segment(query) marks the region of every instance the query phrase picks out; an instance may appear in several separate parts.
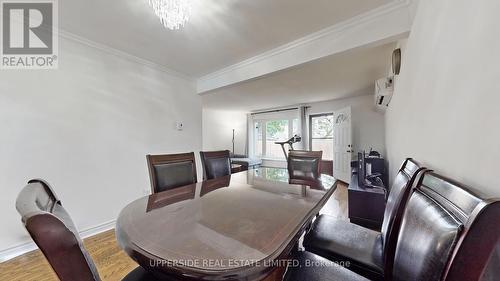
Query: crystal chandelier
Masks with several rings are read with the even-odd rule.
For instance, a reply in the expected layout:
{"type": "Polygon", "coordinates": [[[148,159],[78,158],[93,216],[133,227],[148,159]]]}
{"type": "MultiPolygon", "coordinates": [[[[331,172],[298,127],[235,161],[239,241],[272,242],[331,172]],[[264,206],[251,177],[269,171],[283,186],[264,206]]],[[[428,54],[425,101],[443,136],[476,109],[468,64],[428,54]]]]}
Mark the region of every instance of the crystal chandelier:
{"type": "Polygon", "coordinates": [[[172,30],[176,30],[183,26],[189,19],[191,11],[191,0],[149,0],[149,4],[154,10],[155,14],[159,17],[162,24],[167,28],[172,30]]]}

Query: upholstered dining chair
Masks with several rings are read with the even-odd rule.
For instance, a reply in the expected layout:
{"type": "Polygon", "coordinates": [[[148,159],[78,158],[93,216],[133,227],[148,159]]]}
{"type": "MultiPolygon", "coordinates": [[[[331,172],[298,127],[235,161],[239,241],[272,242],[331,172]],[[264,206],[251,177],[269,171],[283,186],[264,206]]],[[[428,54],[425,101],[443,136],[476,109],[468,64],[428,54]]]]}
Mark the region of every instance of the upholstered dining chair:
{"type": "MultiPolygon", "coordinates": [[[[421,171],[411,190],[410,196],[403,213],[400,230],[397,237],[391,271],[384,276],[384,280],[402,281],[407,280],[464,281],[495,280],[500,272],[496,255],[500,241],[500,224],[497,223],[500,218],[500,199],[485,199],[470,191],[462,185],[430,171],[421,171]]],[[[298,252],[295,258],[299,261],[298,265],[290,269],[283,280],[288,281],[302,280],[317,281],[323,280],[338,281],[358,281],[375,280],[366,278],[337,264],[333,261],[309,252],[298,252]],[[300,266],[310,264],[318,266],[300,266]]],[[[364,245],[352,245],[359,248],[364,245]]]]}
{"type": "Polygon", "coordinates": [[[224,176],[231,175],[231,169],[230,150],[225,150],[223,151],[210,151],[208,152],[200,151],[201,160],[203,168],[203,179],[208,180],[224,176]]]}
{"type": "Polygon", "coordinates": [[[332,260],[350,261],[351,269],[365,276],[375,279],[383,279],[385,271],[390,271],[392,268],[384,268],[385,266],[390,267],[395,249],[395,244],[399,230],[400,223],[404,208],[412,186],[419,172],[425,170],[419,163],[408,157],[402,164],[390,190],[385,210],[381,232],[371,230],[350,222],[342,220],[326,215],[320,215],[304,238],[304,246],[307,251],[314,253],[332,260]]]}
{"type": "Polygon", "coordinates": [[[289,173],[289,177],[290,183],[295,184],[304,184],[306,185],[317,181],[321,173],[321,169],[322,151],[314,151],[294,150],[290,150],[288,155],[288,159],[287,168],[289,173]]]}
{"type": "MultiPolygon", "coordinates": [[[[84,247],[83,243],[71,218],[62,205],[61,201],[57,197],[53,190],[47,182],[39,179],[35,179],[29,181],[19,194],[16,201],[16,208],[21,216],[23,224],[34,241],[38,246],[61,281],[99,281],[101,280],[95,265],[89,254],[84,247]]],[[[123,280],[126,281],[157,281],[152,275],[145,271],[142,267],[138,267],[127,275],[123,280]]]]}
{"type": "Polygon", "coordinates": [[[189,153],[157,155],[146,155],[149,170],[152,194],[183,186],[195,183],[197,182],[197,177],[195,157],[194,152],[189,153]]]}

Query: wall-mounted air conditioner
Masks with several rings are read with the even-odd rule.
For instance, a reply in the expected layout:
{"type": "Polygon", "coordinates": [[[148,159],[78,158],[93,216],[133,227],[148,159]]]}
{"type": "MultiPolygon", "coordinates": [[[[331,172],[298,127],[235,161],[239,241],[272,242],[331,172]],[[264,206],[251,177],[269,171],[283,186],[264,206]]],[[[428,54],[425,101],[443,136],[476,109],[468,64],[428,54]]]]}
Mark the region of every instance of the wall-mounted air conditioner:
{"type": "Polygon", "coordinates": [[[379,79],[375,82],[375,104],[378,108],[382,109],[386,109],[388,106],[392,97],[394,90],[394,77],[390,76],[392,77],[387,77],[379,79]]]}

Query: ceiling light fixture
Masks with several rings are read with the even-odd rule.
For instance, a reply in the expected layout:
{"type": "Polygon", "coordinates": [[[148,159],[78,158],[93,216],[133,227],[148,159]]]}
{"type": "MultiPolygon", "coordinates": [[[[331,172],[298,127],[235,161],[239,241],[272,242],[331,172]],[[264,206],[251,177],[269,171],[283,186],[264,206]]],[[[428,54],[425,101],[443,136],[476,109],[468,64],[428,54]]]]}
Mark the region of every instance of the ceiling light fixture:
{"type": "Polygon", "coordinates": [[[155,14],[159,17],[161,22],[165,27],[174,30],[181,29],[189,19],[191,13],[192,5],[191,0],[149,0],[149,4],[154,10],[155,14]]]}

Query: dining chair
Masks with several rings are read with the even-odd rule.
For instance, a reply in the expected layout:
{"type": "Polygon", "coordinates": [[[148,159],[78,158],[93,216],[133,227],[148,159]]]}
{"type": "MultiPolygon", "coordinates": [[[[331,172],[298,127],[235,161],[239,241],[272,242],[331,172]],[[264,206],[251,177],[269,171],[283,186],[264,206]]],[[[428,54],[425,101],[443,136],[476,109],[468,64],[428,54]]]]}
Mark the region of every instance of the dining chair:
{"type": "MultiPolygon", "coordinates": [[[[16,208],[22,218],[22,222],[32,238],[48,261],[58,277],[62,281],[99,281],[101,280],[96,267],[91,257],[84,247],[83,243],[71,218],[54,192],[48,183],[39,179],[33,179],[22,189],[17,198],[16,203],[16,208]]],[[[141,267],[137,267],[122,280],[126,281],[158,281],[141,267]]]]}
{"type": "Polygon", "coordinates": [[[290,183],[295,184],[303,184],[307,185],[318,181],[321,171],[322,151],[289,150],[287,167],[289,174],[289,179],[290,183]]]}
{"type": "Polygon", "coordinates": [[[395,249],[395,244],[399,231],[400,223],[404,208],[412,186],[419,172],[425,170],[419,163],[409,157],[402,164],[396,176],[389,193],[384,214],[381,232],[375,231],[344,220],[340,220],[334,217],[326,215],[320,215],[313,224],[310,230],[305,236],[303,244],[306,250],[329,259],[334,260],[350,261],[351,269],[365,276],[375,279],[383,279],[384,272],[392,270],[390,268],[384,269],[385,264],[391,265],[395,249]]]}
{"type": "Polygon", "coordinates": [[[150,178],[152,193],[156,193],[183,186],[195,183],[197,182],[197,178],[195,156],[193,152],[188,153],[157,155],[146,155],[150,178]]]}
{"type": "MultiPolygon", "coordinates": [[[[411,194],[404,210],[395,248],[393,264],[390,272],[384,276],[384,280],[402,281],[407,280],[442,280],[449,281],[460,280],[464,281],[495,280],[500,273],[495,252],[500,242],[500,199],[485,199],[476,195],[460,184],[445,178],[430,171],[422,171],[411,190],[411,194]]],[[[290,267],[283,280],[287,281],[304,280],[317,281],[321,280],[342,281],[351,281],[374,280],[373,278],[366,278],[341,266],[333,261],[309,252],[298,252],[295,257],[298,262],[295,267],[290,267]]],[[[363,245],[352,245],[356,247],[363,247],[363,245]]]]}
{"type": "Polygon", "coordinates": [[[203,168],[203,179],[208,180],[224,176],[231,175],[231,169],[230,150],[224,150],[222,151],[210,151],[208,152],[200,151],[201,160],[203,168]]]}

